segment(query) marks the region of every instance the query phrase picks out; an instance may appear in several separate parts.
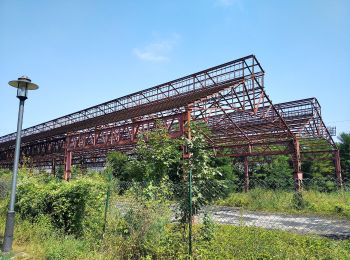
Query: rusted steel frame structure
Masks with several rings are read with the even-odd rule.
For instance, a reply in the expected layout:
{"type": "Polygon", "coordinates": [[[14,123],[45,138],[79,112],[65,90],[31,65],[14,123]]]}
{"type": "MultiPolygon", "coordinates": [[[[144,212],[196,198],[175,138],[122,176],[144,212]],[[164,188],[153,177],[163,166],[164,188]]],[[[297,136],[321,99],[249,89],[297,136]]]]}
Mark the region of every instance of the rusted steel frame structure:
{"type": "MultiPolygon", "coordinates": [[[[120,126],[128,123],[132,123],[136,120],[139,121],[158,118],[183,112],[185,106],[194,101],[242,80],[250,75],[252,70],[255,68],[256,76],[262,76],[264,72],[254,56],[250,55],[197,73],[151,88],[89,108],[24,130],[22,140],[25,145],[34,144],[40,147],[39,143],[54,144],[57,139],[61,140],[72,134],[80,134],[80,132],[88,132],[100,128],[120,126]]],[[[0,149],[3,151],[10,149],[13,144],[14,133],[0,137],[0,149]]]]}
{"type": "MultiPolygon", "coordinates": [[[[280,154],[292,155],[296,188],[300,188],[302,179],[301,166],[301,162],[302,158],[307,159],[311,159],[310,154],[312,154],[314,159],[320,158],[324,159],[326,157],[319,157],[326,155],[327,159],[334,159],[336,174],[340,186],[342,185],[341,170],[340,166],[339,151],[321,117],[321,108],[316,98],[305,99],[277,104],[275,106],[279,113],[283,118],[288,127],[293,134],[293,139],[290,141],[274,135],[279,140],[273,140],[267,135],[261,132],[253,131],[256,135],[256,142],[247,144],[233,143],[229,145],[227,141],[223,141],[222,145],[214,148],[224,150],[224,154],[218,156],[245,157],[253,157],[270,156],[280,154]]],[[[245,126],[249,129],[254,126],[260,128],[265,129],[268,125],[261,126],[262,122],[258,120],[250,120],[246,119],[238,124],[239,129],[245,130],[245,126]]],[[[244,158],[245,179],[248,176],[247,163],[244,158]]],[[[228,137],[229,133],[223,131],[223,136],[228,137]]],[[[250,138],[255,136],[251,133],[250,138]]],[[[246,179],[245,183],[250,183],[246,179]]],[[[236,119],[235,122],[240,121],[236,119]]],[[[274,131],[273,129],[268,131],[274,131]]]]}
{"type": "MultiPolygon", "coordinates": [[[[30,158],[34,166],[43,166],[55,168],[57,164],[65,164],[65,178],[69,178],[72,164],[91,165],[103,165],[107,151],[116,150],[131,152],[141,133],[154,129],[158,120],[167,128],[171,136],[175,138],[184,134],[184,126],[186,119],[186,108],[191,106],[191,118],[195,121],[206,122],[213,134],[208,138],[211,148],[220,156],[245,157],[248,179],[248,157],[284,154],[292,155],[295,172],[296,188],[300,189],[301,180],[300,161],[303,153],[310,153],[316,151],[320,153],[334,153],[336,162],[337,175],[341,181],[339,155],[335,145],[321,118],[320,107],[316,99],[306,99],[274,105],[266,94],[264,88],[264,71],[255,57],[251,55],[179,79],[89,108],[24,130],[23,139],[22,154],[30,158]]],[[[0,137],[0,166],[10,166],[15,133],[0,137]]]]}
{"type": "MultiPolygon", "coordinates": [[[[65,141],[68,148],[77,152],[86,150],[90,152],[90,149],[107,149],[121,146],[119,149],[125,148],[126,151],[133,147],[128,145],[136,143],[136,137],[143,131],[147,131],[155,127],[155,120],[144,120],[142,125],[138,121],[133,124],[125,124],[124,126],[118,127],[99,128],[93,131],[81,132],[77,134],[71,134],[67,136],[66,141],[61,138],[57,139],[55,143],[37,143],[32,146],[24,146],[22,150],[25,155],[32,156],[37,155],[39,156],[52,154],[55,156],[64,149],[65,141]]],[[[289,112],[284,112],[285,120],[292,130],[294,132],[305,137],[304,133],[310,133],[302,128],[306,123],[310,124],[309,120],[315,117],[311,109],[304,109],[305,103],[311,105],[317,100],[314,99],[306,99],[301,106],[299,101],[290,102],[274,105],[277,107],[285,106],[287,104],[292,104],[294,110],[293,114],[289,112]]],[[[266,145],[270,145],[275,150],[259,150],[264,144],[260,142],[248,146],[249,150],[238,150],[236,157],[245,156],[254,156],[284,154],[290,154],[289,146],[289,141],[284,142],[280,140],[274,142],[270,140],[266,145]]],[[[183,129],[178,127],[184,123],[182,122],[184,114],[178,114],[171,117],[166,117],[162,119],[162,123],[168,130],[171,136],[176,137],[183,135],[183,129]]],[[[317,154],[322,153],[326,154],[331,151],[328,143],[322,145],[324,150],[310,148],[303,146],[304,151],[302,153],[306,154],[311,152],[317,154]]],[[[233,147],[237,149],[241,148],[246,149],[246,144],[241,145],[234,145],[233,147]]],[[[315,142],[317,135],[314,134],[310,136],[313,137],[312,141],[315,142]]],[[[313,133],[323,132],[319,130],[310,132],[313,133]]],[[[233,146],[223,146],[222,148],[228,148],[233,146]]],[[[36,163],[40,165],[39,158],[36,163]]],[[[226,132],[225,136],[230,136],[226,132]]],[[[12,152],[7,153],[12,156],[12,152]]],[[[218,119],[213,118],[218,122],[218,119]]],[[[321,145],[316,142],[316,145],[321,145]]],[[[106,153],[103,150],[102,154],[106,153]]],[[[313,144],[310,140],[309,143],[313,144]]]]}
{"type": "MultiPolygon", "coordinates": [[[[222,88],[235,82],[243,80],[253,74],[250,71],[255,69],[254,75],[257,77],[263,75],[264,71],[254,56],[250,55],[200,72],[147,89],[119,98],[49,121],[23,130],[23,142],[27,142],[79,130],[87,129],[97,126],[130,119],[140,116],[167,110],[176,107],[183,107],[195,100],[211,94],[222,88]]],[[[12,144],[15,137],[15,133],[0,137],[0,146],[12,144]]]]}
{"type": "Polygon", "coordinates": [[[287,124],[300,143],[299,148],[301,156],[306,160],[311,159],[310,154],[317,158],[325,159],[327,156],[334,160],[335,171],[339,186],[342,188],[342,181],[339,151],[337,146],[332,138],[335,134],[335,129],[331,129],[332,133],[330,131],[326,126],[321,116],[321,106],[316,98],[310,98],[308,99],[298,100],[277,105],[277,108],[280,112],[283,118],[285,118],[287,124]]]}

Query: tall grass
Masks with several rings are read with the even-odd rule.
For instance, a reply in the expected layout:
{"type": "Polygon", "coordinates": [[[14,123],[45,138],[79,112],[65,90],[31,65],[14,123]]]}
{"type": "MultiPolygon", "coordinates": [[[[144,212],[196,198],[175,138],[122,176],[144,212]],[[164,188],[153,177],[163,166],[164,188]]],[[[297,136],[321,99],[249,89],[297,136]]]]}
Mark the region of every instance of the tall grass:
{"type": "Polygon", "coordinates": [[[350,241],[336,241],[324,238],[294,234],[288,232],[272,230],[266,230],[261,228],[251,227],[240,227],[221,225],[217,229],[213,240],[206,242],[201,242],[195,245],[195,254],[200,259],[290,259],[349,259],[350,255],[350,241]]]}
{"type": "MultiPolygon", "coordinates": [[[[187,259],[187,238],[183,236],[183,231],[178,225],[168,224],[161,237],[150,238],[153,244],[146,244],[146,252],[142,255],[138,254],[138,239],[126,239],[123,235],[110,233],[98,241],[94,241],[82,238],[76,238],[64,235],[52,227],[47,219],[41,218],[38,222],[18,221],[16,227],[14,246],[14,253],[25,252],[26,259],[187,259]]],[[[202,239],[200,234],[201,226],[195,224],[193,246],[195,259],[314,259],[350,259],[350,241],[339,241],[313,236],[293,234],[283,231],[269,230],[253,227],[216,225],[212,239],[202,239]]],[[[1,233],[3,230],[3,219],[1,219],[1,233]]]]}
{"type": "MultiPolygon", "coordinates": [[[[71,235],[58,227],[52,220],[50,214],[42,214],[30,219],[17,214],[13,247],[15,253],[24,252],[27,259],[187,259],[187,234],[180,224],[171,223],[171,204],[168,200],[158,199],[157,190],[151,189],[143,189],[144,194],[137,193],[129,194],[131,190],[122,195],[114,193],[110,206],[106,231],[103,236],[98,232],[83,232],[79,235],[71,235]],[[143,198],[146,194],[147,199],[143,198]]],[[[194,236],[193,247],[195,259],[273,259],[313,259],[317,258],[334,259],[350,259],[350,241],[338,241],[314,236],[294,234],[284,231],[270,230],[254,227],[217,225],[213,228],[205,228],[197,223],[194,227],[194,236]]],[[[349,217],[350,192],[338,193],[323,193],[312,191],[304,191],[303,196],[303,208],[297,207],[293,192],[275,191],[260,189],[255,189],[247,193],[234,193],[218,204],[260,210],[298,213],[317,213],[349,217]]],[[[5,223],[6,210],[8,202],[3,198],[0,202],[0,240],[2,242],[5,223]]],[[[90,231],[96,224],[96,219],[88,218],[91,222],[88,226],[90,231]]],[[[92,207],[96,212],[103,219],[103,214],[96,208],[92,207]]],[[[104,200],[96,198],[101,204],[104,200]]]]}
{"type": "Polygon", "coordinates": [[[325,193],[311,190],[302,192],[303,205],[301,207],[296,205],[295,194],[294,192],[275,190],[270,190],[259,188],[255,188],[246,193],[232,193],[227,198],[217,202],[218,205],[225,206],[240,207],[246,209],[273,212],[278,212],[298,214],[313,214],[329,216],[350,218],[350,191],[325,193]]]}

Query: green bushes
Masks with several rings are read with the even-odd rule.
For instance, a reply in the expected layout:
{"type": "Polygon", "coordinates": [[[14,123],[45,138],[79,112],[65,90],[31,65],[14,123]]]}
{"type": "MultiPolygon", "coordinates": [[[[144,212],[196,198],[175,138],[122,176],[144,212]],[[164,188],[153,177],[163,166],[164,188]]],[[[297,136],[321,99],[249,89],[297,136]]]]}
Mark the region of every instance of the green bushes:
{"type": "Polygon", "coordinates": [[[104,242],[102,246],[107,250],[111,252],[116,252],[115,257],[120,257],[124,259],[139,259],[142,257],[150,256],[154,257],[161,252],[162,242],[166,235],[166,228],[170,221],[170,210],[166,205],[149,201],[146,203],[139,203],[134,201],[130,204],[125,206],[124,212],[117,210],[113,213],[109,215],[108,222],[108,227],[104,237],[104,242]],[[112,243],[108,242],[110,241],[115,241],[112,243]]]}
{"type": "MultiPolygon", "coordinates": [[[[18,187],[18,198],[17,209],[20,214],[16,222],[14,250],[24,252],[34,259],[187,259],[187,233],[184,225],[171,222],[171,205],[168,200],[169,193],[168,180],[166,179],[157,185],[152,184],[142,187],[135,185],[127,190],[123,195],[126,200],[121,201],[117,191],[113,193],[105,235],[101,235],[103,218],[102,209],[104,204],[106,185],[102,178],[94,176],[87,178],[80,177],[68,182],[61,182],[45,177],[21,177],[18,187]]],[[[207,215],[202,225],[196,224],[193,228],[193,258],[198,259],[268,259],[272,258],[287,259],[315,258],[342,259],[349,257],[350,241],[339,241],[307,235],[299,235],[288,232],[241,226],[215,225],[207,215]]],[[[270,205],[270,210],[280,207],[286,209],[293,203],[293,193],[275,191],[271,192],[257,189],[247,193],[242,193],[229,197],[233,203],[257,209],[266,209],[270,205]]],[[[320,210],[324,207],[331,209],[338,214],[348,214],[349,194],[326,194],[314,192],[304,192],[303,197],[308,203],[305,210],[310,208],[320,210]],[[322,202],[328,206],[321,206],[322,202]]],[[[4,227],[5,218],[0,216],[1,235],[4,227]]]]}
{"type": "MultiPolygon", "coordinates": [[[[147,259],[187,259],[187,250],[186,237],[182,237],[183,231],[179,225],[166,225],[160,237],[156,237],[148,242],[141,253],[138,240],[133,240],[134,236],[124,237],[115,233],[108,233],[98,242],[61,234],[54,229],[49,219],[42,218],[34,223],[27,221],[19,222],[15,234],[15,244],[17,251],[25,251],[29,259],[147,259]]],[[[221,225],[217,225],[214,230],[213,236],[209,241],[200,237],[202,225],[194,225],[194,259],[201,259],[318,259],[348,259],[350,255],[350,242],[333,240],[319,237],[294,234],[287,232],[242,226],[240,227],[221,225]]]]}
{"type": "Polygon", "coordinates": [[[292,203],[292,208],[296,209],[297,210],[302,210],[308,207],[309,205],[309,203],[308,202],[304,200],[302,192],[296,192],[293,194],[292,203]]]}
{"type": "Polygon", "coordinates": [[[157,122],[156,129],[150,132],[145,133],[144,138],[138,141],[136,148],[132,157],[129,157],[119,152],[112,152],[107,155],[107,169],[120,181],[119,186],[120,195],[128,189],[123,186],[123,182],[146,182],[148,186],[147,189],[151,192],[150,188],[155,182],[157,186],[164,181],[168,183],[168,187],[173,187],[172,192],[172,199],[178,202],[181,216],[181,222],[184,223],[190,219],[190,215],[188,196],[188,180],[189,172],[192,171],[192,212],[196,213],[204,206],[217,199],[227,194],[229,189],[225,184],[221,171],[212,165],[213,152],[208,150],[205,135],[207,130],[198,124],[191,124],[191,139],[172,139],[167,130],[160,122],[157,122]],[[187,147],[189,154],[191,154],[190,158],[184,160],[182,148],[187,147]]]}
{"type": "Polygon", "coordinates": [[[201,229],[200,227],[199,236],[200,238],[205,241],[211,241],[214,237],[216,226],[213,219],[212,218],[209,214],[205,213],[203,219],[203,223],[201,229]]]}
{"type": "MultiPolygon", "coordinates": [[[[15,231],[15,250],[27,253],[27,259],[187,259],[187,238],[183,236],[181,225],[167,224],[162,229],[160,235],[153,236],[152,228],[143,229],[139,227],[150,227],[157,222],[160,212],[156,213],[153,208],[148,208],[145,217],[141,218],[142,213],[136,222],[147,222],[152,224],[142,224],[134,229],[134,235],[128,234],[123,235],[123,230],[129,223],[122,223],[129,218],[121,216],[114,218],[115,223],[111,224],[116,228],[112,233],[111,229],[101,240],[91,240],[64,235],[53,227],[49,218],[40,216],[35,223],[27,221],[19,221],[15,231]],[[145,240],[134,240],[140,235],[150,236],[145,240]],[[140,241],[145,244],[140,248],[140,241]],[[156,218],[148,218],[156,216],[156,218]]],[[[341,241],[313,236],[293,234],[288,232],[241,226],[215,225],[210,240],[202,236],[203,225],[194,225],[193,257],[197,259],[319,259],[348,259],[350,255],[350,241],[341,241]]],[[[4,219],[0,219],[0,223],[4,223],[4,219]]]]}
{"type": "Polygon", "coordinates": [[[100,215],[102,211],[105,187],[105,185],[101,180],[95,179],[82,178],[66,182],[57,181],[56,179],[47,180],[37,177],[27,177],[22,178],[18,185],[17,194],[16,210],[23,219],[28,219],[34,221],[41,215],[49,216],[53,225],[57,228],[61,229],[67,234],[73,234],[77,236],[82,235],[84,231],[89,232],[90,229],[94,229],[101,225],[100,215]]]}
{"type": "MultiPolygon", "coordinates": [[[[17,219],[14,237],[15,237],[14,244],[14,252],[23,252],[23,259],[75,259],[98,258],[98,253],[92,250],[88,240],[80,238],[79,239],[74,236],[64,234],[61,230],[57,230],[52,224],[50,217],[41,215],[33,223],[33,221],[17,219]]],[[[0,224],[4,223],[5,219],[1,217],[0,224]]],[[[1,259],[1,252],[0,255],[0,260],[1,259]]]]}
{"type": "MultiPolygon", "coordinates": [[[[141,257],[154,256],[160,254],[162,246],[162,242],[166,236],[166,231],[167,227],[170,223],[171,215],[172,214],[168,197],[170,193],[169,180],[166,178],[156,185],[151,182],[146,185],[135,184],[129,187],[124,194],[127,200],[120,200],[120,196],[112,196],[112,206],[108,216],[108,221],[106,231],[104,235],[104,239],[110,241],[114,241],[118,245],[123,245],[118,250],[109,243],[104,243],[103,247],[112,252],[118,252],[114,257],[120,257],[124,259],[140,259],[141,257]]],[[[117,190],[115,195],[119,194],[117,190]]]]}

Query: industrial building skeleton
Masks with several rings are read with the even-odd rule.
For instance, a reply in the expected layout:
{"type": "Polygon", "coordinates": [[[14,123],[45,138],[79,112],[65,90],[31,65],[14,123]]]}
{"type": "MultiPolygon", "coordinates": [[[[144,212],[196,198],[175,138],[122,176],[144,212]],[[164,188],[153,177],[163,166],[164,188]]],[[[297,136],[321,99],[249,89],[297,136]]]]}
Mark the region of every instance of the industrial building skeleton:
{"type": "MultiPolygon", "coordinates": [[[[302,179],[301,162],[303,154],[312,154],[316,157],[325,156],[335,162],[335,173],[341,186],[341,172],[338,150],[321,117],[321,109],[317,100],[312,98],[273,105],[265,91],[264,84],[264,71],[254,54],[203,71],[119,98],[23,130],[21,154],[27,158],[34,167],[49,167],[53,169],[60,164],[65,164],[65,177],[69,178],[72,164],[79,164],[87,166],[100,166],[104,164],[107,152],[111,150],[131,152],[141,133],[153,129],[157,121],[161,121],[168,130],[170,135],[175,138],[184,135],[189,120],[203,122],[207,124],[213,134],[208,138],[209,148],[214,150],[217,156],[244,157],[246,190],[248,186],[248,158],[287,154],[292,157],[296,189],[300,189],[302,179]]],[[[0,167],[11,167],[14,153],[15,133],[0,137],[0,167]]]]}

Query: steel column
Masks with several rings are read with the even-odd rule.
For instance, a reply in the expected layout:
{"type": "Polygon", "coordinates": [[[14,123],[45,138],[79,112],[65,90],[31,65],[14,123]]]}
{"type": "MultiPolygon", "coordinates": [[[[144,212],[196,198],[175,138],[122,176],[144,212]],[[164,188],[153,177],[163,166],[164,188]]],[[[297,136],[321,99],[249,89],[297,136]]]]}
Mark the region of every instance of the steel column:
{"type": "Polygon", "coordinates": [[[71,177],[71,173],[72,159],[72,152],[68,150],[66,150],[65,153],[65,159],[64,157],[65,162],[64,163],[65,167],[64,174],[64,178],[67,182],[71,177]]]}
{"type": "Polygon", "coordinates": [[[244,158],[244,192],[248,192],[249,190],[249,169],[248,158],[246,155],[244,158]]]}
{"type": "Polygon", "coordinates": [[[296,138],[294,138],[293,143],[293,158],[294,176],[295,189],[298,193],[299,192],[302,190],[302,186],[303,174],[301,170],[301,166],[300,147],[299,140],[296,138]]]}
{"type": "Polygon", "coordinates": [[[56,176],[56,160],[54,157],[52,160],[52,164],[51,173],[53,176],[56,176]]]}
{"type": "Polygon", "coordinates": [[[335,159],[334,157],[335,167],[336,175],[338,184],[341,189],[343,188],[343,184],[342,177],[341,168],[340,157],[339,150],[336,150],[335,153],[335,159]]]}

